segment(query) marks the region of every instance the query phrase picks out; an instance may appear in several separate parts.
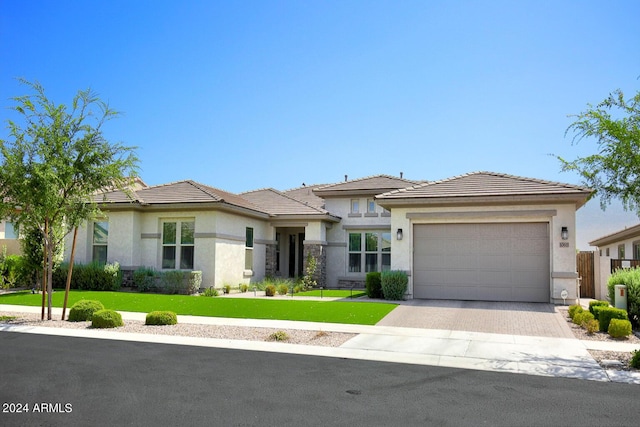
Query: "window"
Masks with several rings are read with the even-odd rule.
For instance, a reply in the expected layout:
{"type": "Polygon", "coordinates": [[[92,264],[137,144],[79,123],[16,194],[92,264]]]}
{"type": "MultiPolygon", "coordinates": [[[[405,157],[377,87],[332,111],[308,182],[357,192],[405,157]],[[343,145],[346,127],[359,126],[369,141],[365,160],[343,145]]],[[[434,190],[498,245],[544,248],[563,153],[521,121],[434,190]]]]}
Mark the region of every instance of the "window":
{"type": "Polygon", "coordinates": [[[369,272],[390,270],[391,262],[391,232],[372,231],[370,232],[357,232],[349,233],[348,252],[348,271],[351,273],[359,273],[363,272],[363,266],[365,273],[369,272]]]}
{"type": "Polygon", "coordinates": [[[610,248],[606,248],[605,251],[605,256],[609,257],[610,255],[610,248]]]}
{"type": "Polygon", "coordinates": [[[625,246],[624,244],[620,244],[619,246],[618,244],[618,259],[625,259],[625,246]]]}
{"type": "Polygon", "coordinates": [[[102,221],[98,222],[93,222],[93,247],[92,260],[99,263],[103,264],[107,264],[107,255],[108,235],[109,225],[107,221],[102,221]]]}
{"type": "Polygon", "coordinates": [[[640,260],[640,242],[633,242],[633,259],[638,260],[640,260]]]}
{"type": "Polygon", "coordinates": [[[189,270],[194,268],[195,242],[194,236],[195,228],[195,221],[177,221],[173,222],[163,222],[162,249],[162,269],[176,269],[176,265],[181,269],[189,270]]]}
{"type": "Polygon", "coordinates": [[[253,249],[254,243],[253,228],[247,226],[246,230],[245,253],[245,270],[253,270],[253,249]]]}
{"type": "Polygon", "coordinates": [[[10,222],[5,222],[5,239],[17,239],[18,237],[19,231],[17,226],[10,222]]]}
{"type": "Polygon", "coordinates": [[[367,213],[376,213],[376,205],[374,200],[372,199],[367,199],[367,213]]]}
{"type": "Polygon", "coordinates": [[[359,200],[357,199],[352,199],[351,202],[351,213],[359,213],[359,200]]]}

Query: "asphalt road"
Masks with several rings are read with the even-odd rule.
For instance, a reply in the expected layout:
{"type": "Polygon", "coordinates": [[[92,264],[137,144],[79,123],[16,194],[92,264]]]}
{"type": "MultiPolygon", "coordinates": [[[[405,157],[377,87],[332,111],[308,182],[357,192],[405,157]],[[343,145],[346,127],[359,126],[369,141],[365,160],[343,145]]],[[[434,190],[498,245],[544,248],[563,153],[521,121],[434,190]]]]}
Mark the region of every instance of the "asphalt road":
{"type": "Polygon", "coordinates": [[[640,386],[589,381],[352,360],[245,351],[0,332],[0,425],[133,426],[286,426],[321,425],[325,426],[502,425],[508,426],[529,425],[571,426],[638,425],[640,386]],[[15,413],[26,404],[30,412],[15,413]]]}

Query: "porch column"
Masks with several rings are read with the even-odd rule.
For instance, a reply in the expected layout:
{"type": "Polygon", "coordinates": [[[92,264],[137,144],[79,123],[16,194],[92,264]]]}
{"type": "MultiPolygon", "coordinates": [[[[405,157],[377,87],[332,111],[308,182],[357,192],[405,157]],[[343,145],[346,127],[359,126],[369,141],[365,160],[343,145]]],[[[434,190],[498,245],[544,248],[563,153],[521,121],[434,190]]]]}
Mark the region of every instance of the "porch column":
{"type": "Polygon", "coordinates": [[[265,245],[266,249],[265,260],[265,275],[273,277],[276,276],[277,270],[277,243],[269,243],[265,245]]]}

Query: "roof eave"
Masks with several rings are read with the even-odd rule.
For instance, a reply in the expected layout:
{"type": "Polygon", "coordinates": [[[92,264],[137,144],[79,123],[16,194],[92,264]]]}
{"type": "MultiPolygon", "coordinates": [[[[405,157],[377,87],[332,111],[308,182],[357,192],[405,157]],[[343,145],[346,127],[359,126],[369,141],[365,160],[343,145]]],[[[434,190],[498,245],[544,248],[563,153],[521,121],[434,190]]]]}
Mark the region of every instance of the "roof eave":
{"type": "Polygon", "coordinates": [[[381,197],[376,199],[379,205],[386,208],[391,207],[426,205],[432,206],[475,205],[525,204],[567,203],[571,203],[575,204],[577,209],[584,205],[589,198],[590,192],[586,193],[580,192],[579,193],[549,194],[523,195],[483,196],[462,196],[444,197],[440,196],[430,197],[381,197]]]}
{"type": "Polygon", "coordinates": [[[630,227],[620,231],[604,236],[590,242],[589,241],[589,245],[599,247],[605,246],[609,244],[636,237],[640,237],[640,224],[630,227]]]}

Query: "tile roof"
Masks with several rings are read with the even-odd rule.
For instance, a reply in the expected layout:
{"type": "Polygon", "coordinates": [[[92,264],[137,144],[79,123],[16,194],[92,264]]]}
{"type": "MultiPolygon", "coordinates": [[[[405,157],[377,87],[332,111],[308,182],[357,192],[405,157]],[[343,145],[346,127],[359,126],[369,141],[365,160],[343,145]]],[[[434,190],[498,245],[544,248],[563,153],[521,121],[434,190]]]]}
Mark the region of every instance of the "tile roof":
{"type": "Polygon", "coordinates": [[[325,215],[329,214],[326,210],[312,205],[296,199],[287,194],[271,188],[241,193],[241,196],[256,205],[261,206],[264,210],[273,215],[285,216],[288,215],[325,215]]]}
{"type": "Polygon", "coordinates": [[[289,190],[283,191],[283,193],[303,202],[315,207],[320,208],[324,208],[325,204],[325,200],[318,196],[314,194],[313,190],[327,185],[329,184],[317,184],[307,185],[303,184],[303,186],[289,190]]]}
{"type": "Polygon", "coordinates": [[[398,189],[405,188],[409,186],[415,185],[419,182],[386,175],[377,175],[328,185],[314,189],[313,191],[316,195],[321,196],[338,195],[343,194],[348,195],[360,193],[365,194],[379,194],[398,189]]]}
{"type": "Polygon", "coordinates": [[[631,239],[640,236],[640,224],[632,226],[601,237],[589,242],[589,246],[595,246],[600,247],[605,246],[609,244],[619,242],[627,239],[631,239]]]}
{"type": "Polygon", "coordinates": [[[407,199],[450,198],[475,197],[513,196],[530,195],[534,196],[549,195],[581,195],[588,196],[593,191],[584,187],[568,184],[516,176],[491,172],[479,171],[442,180],[425,183],[384,193],[376,198],[384,200],[407,199]]]}
{"type": "MultiPolygon", "coordinates": [[[[182,204],[205,203],[222,203],[263,213],[267,212],[249,201],[238,195],[188,180],[171,183],[148,187],[137,190],[133,192],[133,202],[143,205],[182,204]]],[[[127,196],[121,191],[115,191],[102,194],[103,200],[97,200],[98,202],[115,203],[127,203],[131,202],[127,196]]]]}

